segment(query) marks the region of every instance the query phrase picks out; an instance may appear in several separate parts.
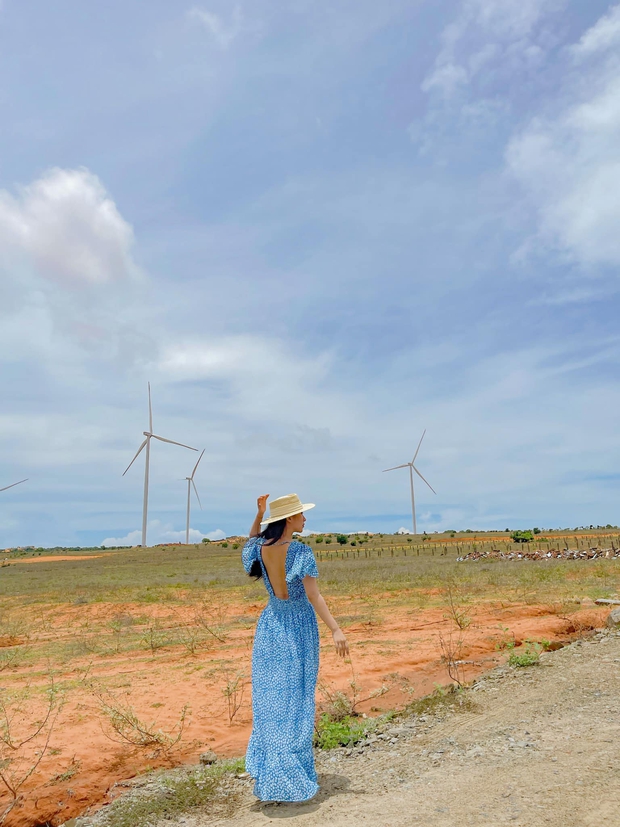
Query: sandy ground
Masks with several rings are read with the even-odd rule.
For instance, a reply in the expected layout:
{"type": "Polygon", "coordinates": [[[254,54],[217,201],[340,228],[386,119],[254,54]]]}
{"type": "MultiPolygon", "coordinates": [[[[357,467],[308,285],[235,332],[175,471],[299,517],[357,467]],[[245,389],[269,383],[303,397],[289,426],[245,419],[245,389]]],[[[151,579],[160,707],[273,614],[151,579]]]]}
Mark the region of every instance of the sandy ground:
{"type": "Polygon", "coordinates": [[[410,718],[385,733],[379,741],[346,755],[344,750],[320,757],[318,765],[322,790],[313,802],[300,805],[259,805],[251,795],[249,781],[238,780],[240,799],[235,815],[224,819],[188,815],[167,824],[179,827],[259,827],[283,822],[291,827],[409,827],[416,824],[426,827],[473,827],[509,825],[523,827],[617,827],[620,823],[620,633],[601,633],[556,652],[543,654],[540,666],[521,669],[500,666],[469,691],[478,706],[477,711],[410,718]]]}
{"type": "MultiPolygon", "coordinates": [[[[22,790],[24,798],[6,820],[6,827],[32,827],[47,822],[55,826],[106,801],[108,792],[119,781],[133,777],[146,769],[195,763],[201,751],[208,747],[221,756],[243,755],[251,729],[250,662],[254,625],[263,605],[229,605],[229,614],[241,620],[222,643],[190,656],[178,647],[160,649],[151,657],[143,651],[114,652],[110,650],[75,660],[57,669],[56,681],[70,686],[50,742],[50,750],[22,790]],[[151,749],[136,750],[110,740],[111,731],[91,690],[92,683],[105,687],[120,704],[131,706],[141,718],[171,732],[186,703],[192,707],[181,745],[169,756],[156,755],[151,749]],[[223,691],[227,679],[241,673],[246,684],[241,708],[231,724],[223,691]]],[[[358,711],[372,715],[404,705],[409,699],[430,694],[436,685],[449,683],[439,640],[453,626],[444,609],[397,606],[365,617],[352,615],[350,602],[334,600],[339,617],[350,617],[345,630],[351,645],[352,663],[346,664],[336,657],[327,635],[322,630],[319,706],[326,701],[326,691],[343,690],[351,694],[350,683],[353,678],[360,687],[358,711]],[[383,687],[381,697],[370,697],[383,687]]],[[[463,635],[462,668],[466,681],[497,667],[507,656],[506,644],[528,640],[567,641],[584,630],[602,625],[609,610],[592,606],[579,608],[568,619],[550,605],[496,604],[469,606],[470,623],[463,635]]],[[[85,607],[53,608],[54,624],[41,633],[56,643],[74,643],[81,633],[76,623],[85,621],[85,607]]],[[[88,609],[89,631],[84,633],[86,642],[111,619],[136,617],[145,607],[98,604],[88,609]]],[[[4,671],[2,680],[29,682],[32,666],[4,671]]],[[[1,795],[0,805],[6,805],[6,795],[1,795]]],[[[165,611],[154,606],[154,613],[165,611]]]]}

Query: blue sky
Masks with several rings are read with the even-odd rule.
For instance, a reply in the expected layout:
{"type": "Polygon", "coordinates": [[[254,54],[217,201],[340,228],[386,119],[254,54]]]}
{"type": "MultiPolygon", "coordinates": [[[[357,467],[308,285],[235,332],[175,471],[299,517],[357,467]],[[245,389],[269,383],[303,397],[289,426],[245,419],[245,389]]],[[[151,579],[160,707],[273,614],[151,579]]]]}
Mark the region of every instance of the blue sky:
{"type": "MultiPolygon", "coordinates": [[[[207,450],[196,478],[204,509],[193,508],[192,537],[247,531],[258,493],[296,493],[317,503],[308,527],[319,530],[395,530],[410,521],[407,472],[382,473],[382,469],[409,460],[425,427],[419,467],[438,493],[417,487],[419,528],[492,528],[618,523],[620,494],[618,275],[620,253],[620,4],[587,0],[453,0],[251,3],[110,0],[107,4],[4,0],[0,6],[0,440],[0,487],[28,476],[30,482],[0,494],[0,544],[73,545],[134,540],[141,521],[141,464],[121,477],[147,426],[147,380],[152,382],[156,433],[207,450]]],[[[153,447],[149,542],[180,539],[184,528],[185,478],[194,458],[182,449],[158,443],[153,447]]]]}

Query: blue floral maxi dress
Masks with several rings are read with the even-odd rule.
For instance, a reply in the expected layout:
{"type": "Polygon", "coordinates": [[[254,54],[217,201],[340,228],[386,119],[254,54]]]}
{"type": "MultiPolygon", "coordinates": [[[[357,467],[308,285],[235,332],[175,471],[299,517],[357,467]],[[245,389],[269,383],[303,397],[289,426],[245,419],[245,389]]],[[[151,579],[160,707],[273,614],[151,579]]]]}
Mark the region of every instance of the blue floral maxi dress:
{"type": "Polygon", "coordinates": [[[246,770],[255,780],[254,795],[262,801],[303,801],[312,798],[318,790],[312,747],[315,713],[315,696],[319,659],[318,626],[314,609],[307,599],[302,580],[306,576],[318,577],[318,572],[312,548],[298,541],[290,542],[285,565],[288,600],[279,599],[274,594],[261,557],[262,538],[251,538],[244,547],[242,557],[244,567],[248,573],[254,561],[260,562],[269,601],[258,621],[254,641],[252,660],[252,690],[253,728],[246,755],[246,770]]]}

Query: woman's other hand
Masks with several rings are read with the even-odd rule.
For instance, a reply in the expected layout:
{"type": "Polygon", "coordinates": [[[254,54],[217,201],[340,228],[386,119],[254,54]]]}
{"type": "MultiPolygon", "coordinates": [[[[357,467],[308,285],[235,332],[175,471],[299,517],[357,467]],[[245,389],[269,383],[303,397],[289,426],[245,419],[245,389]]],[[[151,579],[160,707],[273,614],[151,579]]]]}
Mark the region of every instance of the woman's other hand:
{"type": "Polygon", "coordinates": [[[332,634],[337,654],[342,657],[346,657],[349,653],[349,648],[348,643],[342,631],[338,628],[339,629],[334,630],[332,634]]]}

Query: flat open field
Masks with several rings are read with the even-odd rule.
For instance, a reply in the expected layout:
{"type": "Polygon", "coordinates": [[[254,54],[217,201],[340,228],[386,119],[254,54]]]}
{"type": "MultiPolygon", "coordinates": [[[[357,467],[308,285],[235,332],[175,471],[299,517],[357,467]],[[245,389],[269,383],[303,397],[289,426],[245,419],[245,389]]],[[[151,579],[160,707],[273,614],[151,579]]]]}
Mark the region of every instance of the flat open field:
{"type": "MultiPolygon", "coordinates": [[[[240,566],[240,549],[229,543],[142,549],[10,553],[0,568],[0,767],[8,782],[0,790],[0,814],[18,797],[4,824],[22,827],[61,823],[104,800],[110,786],[148,768],[194,762],[205,747],[227,756],[243,755],[251,724],[250,659],[254,624],[266,601],[263,585],[249,580],[240,566]]],[[[512,652],[533,647],[533,642],[552,648],[603,624],[609,610],[595,605],[594,599],[615,597],[620,589],[620,559],[456,562],[456,557],[485,546],[506,550],[506,538],[490,535],[419,538],[383,536],[351,538],[345,547],[326,535],[321,543],[311,540],[319,561],[321,588],[351,643],[351,662],[343,663],[332,654],[330,637],[321,629],[322,659],[318,700],[320,710],[345,700],[357,713],[371,715],[399,707],[455,678],[464,682],[497,665],[512,652]]],[[[619,547],[617,535],[568,535],[569,547],[619,547]]],[[[556,534],[537,539],[542,548],[554,548],[565,540],[556,534]]]]}

